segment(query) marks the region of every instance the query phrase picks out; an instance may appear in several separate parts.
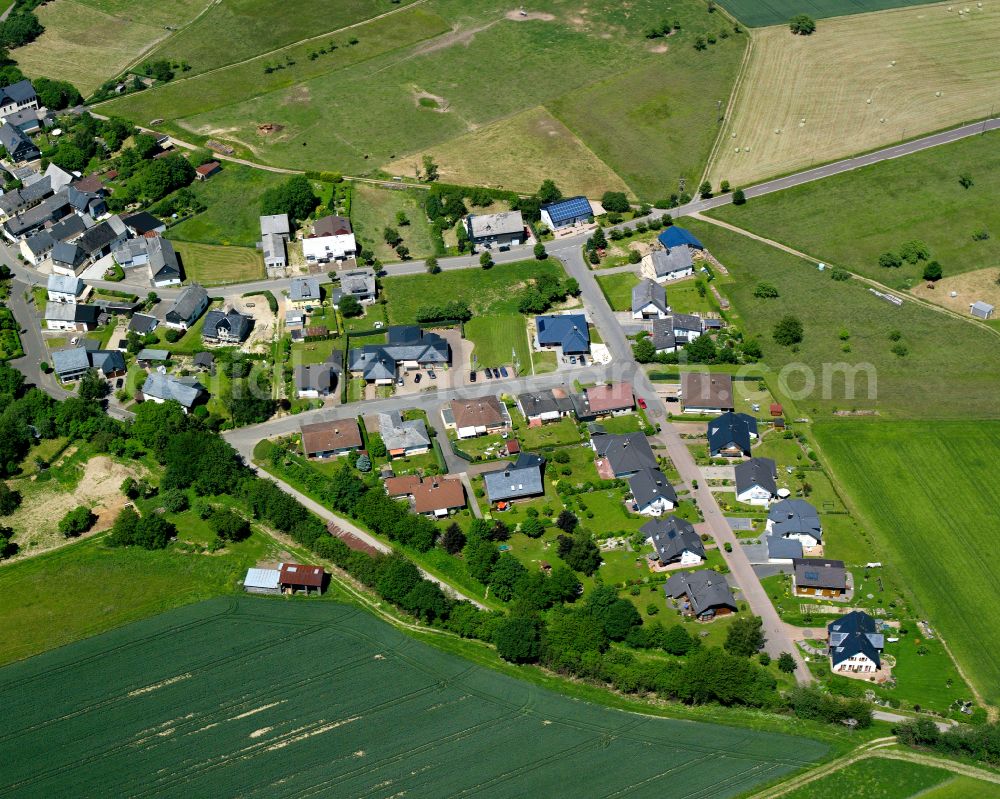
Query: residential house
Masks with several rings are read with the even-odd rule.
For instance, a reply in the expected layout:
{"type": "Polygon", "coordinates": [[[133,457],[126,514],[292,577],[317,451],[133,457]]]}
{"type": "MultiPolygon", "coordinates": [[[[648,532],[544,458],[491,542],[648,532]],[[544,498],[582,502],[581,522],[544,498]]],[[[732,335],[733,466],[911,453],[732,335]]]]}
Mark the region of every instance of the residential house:
{"type": "Polygon", "coordinates": [[[505,404],[497,396],[486,396],[461,400],[453,400],[450,404],[452,423],[460,440],[510,430],[512,422],[505,404]]]}
{"type": "Polygon", "coordinates": [[[65,383],[80,379],[91,367],[89,356],[85,348],[79,347],[72,347],[63,349],[55,350],[51,353],[52,365],[55,373],[59,380],[65,383]]]}
{"type": "Polygon", "coordinates": [[[795,596],[818,596],[830,599],[842,598],[846,595],[848,588],[847,574],[844,561],[812,558],[795,559],[792,564],[792,591],[795,596]]]}
{"type": "Polygon", "coordinates": [[[10,218],[24,211],[37,205],[47,198],[53,195],[55,191],[52,186],[52,178],[36,175],[35,181],[4,193],[0,198],[0,215],[5,219],[10,218]]]}
{"type": "Polygon", "coordinates": [[[420,475],[411,474],[413,475],[394,476],[384,479],[384,487],[389,497],[394,498],[412,497],[414,491],[422,482],[420,475]]]}
{"type": "Polygon", "coordinates": [[[640,432],[621,434],[608,434],[602,431],[592,433],[591,444],[596,454],[596,464],[599,475],[604,479],[624,479],[643,471],[659,469],[656,458],[644,433],[640,432]]]}
{"type": "Polygon", "coordinates": [[[686,229],[673,225],[668,227],[658,235],[658,240],[665,248],[670,249],[679,246],[687,246],[695,250],[704,251],[705,247],[691,232],[686,229]]]}
{"type": "Polygon", "coordinates": [[[76,243],[55,242],[51,251],[50,257],[53,273],[69,277],[75,277],[81,272],[86,264],[86,254],[76,243]]]}
{"type": "Polygon", "coordinates": [[[411,370],[421,368],[447,365],[450,360],[450,346],[444,338],[437,334],[424,331],[417,326],[390,326],[387,331],[387,343],[366,345],[350,349],[348,356],[348,368],[351,374],[377,385],[389,385],[396,381],[398,369],[411,370]]]}
{"type": "Polygon", "coordinates": [[[482,474],[489,502],[501,509],[508,507],[511,501],[544,495],[543,469],[545,461],[543,457],[530,453],[521,453],[514,463],[508,463],[499,469],[482,474]]]}
{"type": "Polygon", "coordinates": [[[604,384],[587,388],[582,394],[573,395],[572,399],[577,418],[582,422],[591,421],[611,416],[616,416],[631,412],[635,405],[634,395],[631,383],[625,382],[604,384]]]}
{"type": "Polygon", "coordinates": [[[434,476],[423,479],[413,490],[412,495],[414,512],[436,518],[446,517],[453,511],[461,510],[467,506],[464,487],[460,479],[434,476]]]}
{"type": "Polygon", "coordinates": [[[642,258],[640,265],[640,275],[644,278],[660,284],[692,276],[695,272],[692,249],[684,244],[667,249],[654,249],[642,258]]]}
{"type": "Polygon", "coordinates": [[[40,156],[40,152],[32,140],[23,130],[8,123],[4,123],[0,128],[0,143],[6,150],[12,161],[17,162],[34,160],[40,156]]]}
{"type": "Polygon", "coordinates": [[[311,276],[293,278],[289,285],[289,305],[294,308],[302,308],[307,310],[321,305],[322,299],[321,288],[319,278],[311,276]]]}
{"type": "Polygon", "coordinates": [[[78,277],[57,274],[53,273],[48,276],[47,283],[47,298],[49,302],[76,304],[87,288],[86,284],[78,277]]]}
{"type": "Polygon", "coordinates": [[[777,469],[775,461],[769,458],[759,457],[754,457],[735,466],[735,488],[737,501],[746,504],[767,507],[777,495],[777,469]]]}
{"type": "Polygon", "coordinates": [[[100,310],[98,306],[59,302],[48,302],[45,309],[44,318],[47,330],[55,330],[81,332],[92,330],[99,325],[100,310]]]}
{"type": "Polygon", "coordinates": [[[574,411],[573,401],[562,387],[525,393],[518,396],[516,401],[518,408],[530,427],[536,426],[568,416],[574,411]]]}
{"type": "Polygon", "coordinates": [[[47,225],[52,225],[73,212],[68,200],[68,193],[65,189],[57,193],[47,197],[13,217],[7,219],[3,226],[3,232],[6,237],[13,242],[17,242],[47,225]]]}
{"type": "Polygon", "coordinates": [[[206,313],[202,335],[205,342],[224,344],[241,344],[247,339],[254,325],[253,317],[242,314],[233,309],[223,310],[212,309],[206,313]]]}
{"type": "Polygon", "coordinates": [[[653,319],[651,341],[657,353],[672,353],[682,349],[685,345],[701,336],[705,329],[705,321],[696,315],[674,313],[662,319],[653,319]]]}
{"type": "Polygon", "coordinates": [[[164,323],[169,327],[182,330],[186,330],[196,322],[209,305],[209,297],[204,288],[197,284],[193,284],[184,288],[171,307],[165,314],[164,323]]]}
{"type": "Polygon", "coordinates": [[[355,256],[358,249],[350,220],[346,217],[335,215],[329,215],[315,221],[310,235],[302,239],[303,255],[308,263],[327,263],[331,261],[341,261],[355,256]]]}
{"type": "Polygon", "coordinates": [[[340,273],[340,286],[334,290],[333,302],[335,306],[339,308],[340,299],[344,296],[352,296],[362,304],[369,304],[374,303],[377,297],[377,284],[374,269],[355,269],[340,273]]]}
{"type": "Polygon", "coordinates": [[[748,414],[727,412],[715,418],[707,424],[707,432],[709,453],[710,457],[726,457],[739,458],[743,456],[750,456],[752,443],[758,436],[757,420],[748,414]]]}
{"type": "Polygon", "coordinates": [[[200,181],[204,181],[221,171],[221,164],[217,161],[210,161],[195,168],[195,178],[200,181]]]}
{"type": "Polygon", "coordinates": [[[727,374],[693,371],[682,373],[680,397],[684,413],[718,414],[734,410],[733,387],[732,375],[727,374]]]}
{"type": "Polygon", "coordinates": [[[151,284],[156,287],[161,287],[180,284],[182,275],[180,264],[175,249],[169,240],[157,237],[144,239],[148,242],[148,262],[151,284]]]}
{"type": "Polygon", "coordinates": [[[656,558],[661,566],[677,564],[688,566],[701,564],[707,556],[703,542],[691,523],[674,515],[670,515],[665,519],[656,519],[643,525],[640,529],[654,548],[656,558]]]}
{"type": "Polygon", "coordinates": [[[822,527],[816,508],[809,502],[799,499],[785,499],[773,505],[769,510],[766,525],[767,532],[777,537],[798,540],[804,548],[814,548],[822,543],[822,527]]]}
{"type": "Polygon", "coordinates": [[[28,79],[23,79],[0,89],[0,118],[4,118],[9,114],[28,109],[39,109],[38,98],[34,88],[28,79]]]}
{"type": "Polygon", "coordinates": [[[76,245],[90,262],[94,262],[111,253],[114,248],[128,237],[128,231],[119,216],[113,216],[103,222],[89,229],[77,240],[76,245]]]}
{"type": "Polygon", "coordinates": [[[674,489],[660,469],[656,468],[649,468],[638,471],[628,478],[629,489],[632,497],[632,511],[642,515],[657,517],[668,511],[675,509],[678,503],[678,499],[674,489]]]}
{"type": "Polygon", "coordinates": [[[120,243],[112,252],[112,256],[116,263],[125,270],[147,266],[149,261],[148,238],[138,238],[128,239],[120,243]]]}
{"type": "Polygon", "coordinates": [[[254,594],[277,595],[281,593],[280,570],[276,569],[254,568],[249,568],[243,582],[245,592],[254,594]]]}
{"type": "Polygon", "coordinates": [[[516,210],[490,214],[476,215],[472,214],[468,215],[465,221],[466,229],[473,247],[490,248],[495,245],[499,248],[521,245],[525,238],[525,228],[521,212],[516,210]]]}
{"type": "Polygon", "coordinates": [[[203,394],[203,388],[195,381],[181,379],[158,371],[154,371],[148,374],[141,389],[142,401],[151,401],[158,404],[171,400],[178,401],[185,413],[189,412],[203,394]]]}
{"type": "Polygon", "coordinates": [[[671,576],[663,586],[666,596],[679,601],[682,612],[686,615],[693,616],[702,621],[709,621],[717,617],[736,613],[737,607],[733,594],[723,575],[713,570],[703,570],[686,573],[682,572],[671,576]]]}
{"type": "Polygon", "coordinates": [[[69,215],[47,228],[40,230],[21,240],[19,245],[21,253],[29,263],[37,266],[50,256],[56,243],[64,242],[69,243],[79,238],[87,229],[88,220],[83,217],[75,215],[69,215]]]}
{"type": "Polygon", "coordinates": [[[404,420],[398,411],[377,414],[379,432],[390,458],[405,457],[426,453],[431,449],[431,439],[423,419],[404,420]]]}
{"type": "Polygon", "coordinates": [[[643,279],[632,288],[632,317],[636,320],[666,319],[669,315],[670,309],[666,299],[666,291],[662,285],[650,279],[643,279]]]}
{"type": "Polygon", "coordinates": [[[259,219],[262,237],[257,247],[263,251],[265,265],[268,276],[280,276],[287,265],[286,245],[290,237],[290,224],[287,214],[261,216],[259,219]]]}
{"type": "Polygon", "coordinates": [[[318,594],[322,594],[326,575],[323,569],[318,566],[289,563],[281,563],[279,567],[279,583],[283,592],[289,593],[302,592],[308,595],[314,591],[318,594]]]}
{"type": "Polygon", "coordinates": [[[540,208],[541,223],[553,231],[564,229],[578,224],[593,222],[593,212],[589,200],[582,196],[575,196],[544,205],[540,208]]]}
{"type": "MultiPolygon", "coordinates": [[[[93,193],[80,190],[75,183],[66,187],[67,199],[74,211],[79,215],[93,219],[98,219],[107,213],[107,204],[102,193],[93,193]]],[[[120,218],[116,217],[117,221],[124,226],[120,218]]],[[[123,231],[127,233],[127,227],[123,231]]]]}
{"type": "Polygon", "coordinates": [[[339,372],[335,365],[328,363],[321,363],[317,364],[301,364],[294,367],[293,380],[297,397],[301,399],[311,399],[324,398],[332,394],[338,385],[339,372]]]}
{"type": "Polygon", "coordinates": [[[166,232],[166,224],[149,213],[145,211],[141,211],[122,218],[122,220],[132,235],[138,237],[145,237],[155,235],[161,235],[166,232]]]}
{"type": "Polygon", "coordinates": [[[987,319],[991,319],[994,313],[994,306],[983,301],[976,301],[970,304],[970,313],[975,317],[986,320],[987,319]]]}
{"type": "Polygon", "coordinates": [[[307,314],[303,311],[299,310],[287,310],[285,316],[285,326],[287,330],[292,331],[303,329],[308,318],[307,314]]]}
{"type": "Polygon", "coordinates": [[[47,116],[35,109],[26,109],[22,111],[16,111],[3,117],[3,121],[29,135],[40,132],[44,129],[47,118],[47,116]]]}
{"type": "Polygon", "coordinates": [[[102,350],[98,349],[88,353],[90,361],[92,367],[98,370],[101,375],[107,379],[111,379],[122,377],[126,374],[127,370],[125,359],[123,353],[117,350],[102,350]]]}
{"type": "Polygon", "coordinates": [[[828,649],[831,665],[831,670],[835,673],[875,673],[881,668],[881,655],[884,649],[884,636],[879,630],[877,622],[869,615],[862,611],[855,610],[838,618],[828,625],[828,649]]]}
{"type": "Polygon", "coordinates": [[[154,331],[160,322],[156,317],[144,314],[134,314],[129,321],[127,328],[128,332],[134,332],[141,336],[144,336],[154,331]]]}
{"type": "Polygon", "coordinates": [[[791,564],[797,559],[803,558],[803,551],[801,543],[796,539],[788,539],[765,532],[763,539],[766,544],[768,553],[768,562],[778,564],[791,564]]]}
{"type": "Polygon", "coordinates": [[[304,455],[308,458],[317,458],[321,459],[340,456],[362,447],[362,439],[359,426],[356,420],[350,418],[332,421],[301,425],[301,432],[304,455]]]}
{"type": "Polygon", "coordinates": [[[539,348],[561,350],[563,356],[573,356],[590,353],[590,336],[586,317],[582,314],[576,314],[548,315],[535,317],[536,330],[536,340],[539,348]]]}

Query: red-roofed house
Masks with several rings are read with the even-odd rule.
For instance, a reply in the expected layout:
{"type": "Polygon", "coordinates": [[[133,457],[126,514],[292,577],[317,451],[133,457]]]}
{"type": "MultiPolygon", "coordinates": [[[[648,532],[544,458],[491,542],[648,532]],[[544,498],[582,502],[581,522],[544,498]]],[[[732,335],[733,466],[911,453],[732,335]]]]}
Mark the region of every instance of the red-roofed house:
{"type": "Polygon", "coordinates": [[[594,386],[586,390],[586,403],[592,418],[610,415],[618,415],[633,411],[635,402],[632,385],[627,382],[621,382],[594,386]]]}
{"type": "Polygon", "coordinates": [[[460,479],[446,479],[438,477],[431,477],[426,479],[413,491],[414,509],[415,513],[438,517],[443,517],[448,515],[450,511],[464,508],[467,504],[463,485],[460,479]]]}
{"type": "Polygon", "coordinates": [[[211,161],[195,168],[196,175],[196,179],[202,181],[206,180],[213,175],[221,171],[221,164],[217,161],[211,161]]]}

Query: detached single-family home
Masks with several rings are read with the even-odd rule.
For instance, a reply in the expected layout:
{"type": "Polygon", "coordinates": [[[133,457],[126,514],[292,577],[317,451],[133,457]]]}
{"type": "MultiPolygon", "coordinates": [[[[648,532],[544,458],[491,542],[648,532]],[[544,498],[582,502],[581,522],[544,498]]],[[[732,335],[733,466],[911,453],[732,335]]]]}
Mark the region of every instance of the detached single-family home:
{"type": "Polygon", "coordinates": [[[150,276],[150,281],[154,287],[161,287],[180,284],[182,278],[180,264],[175,249],[169,240],[158,237],[146,238],[148,253],[148,264],[150,276]]]}
{"type": "Polygon", "coordinates": [[[19,162],[33,160],[40,156],[40,152],[34,143],[24,131],[8,123],[4,123],[0,129],[0,143],[7,151],[12,161],[19,162]]]}
{"type": "Polygon", "coordinates": [[[308,595],[312,593],[322,594],[326,574],[322,568],[317,566],[288,563],[281,563],[279,567],[279,583],[283,592],[291,593],[302,592],[308,595]]]}
{"type": "Polygon", "coordinates": [[[661,566],[676,564],[688,566],[701,564],[707,557],[703,542],[691,523],[674,515],[670,515],[665,519],[657,519],[646,523],[640,529],[654,548],[656,558],[661,566]]]}
{"type": "Polygon", "coordinates": [[[322,300],[321,287],[319,278],[312,276],[292,278],[289,285],[289,305],[294,308],[312,308],[320,305],[322,300]]]}
{"type": "Polygon", "coordinates": [[[166,232],[166,224],[151,214],[145,211],[141,211],[122,218],[122,220],[132,235],[138,237],[144,237],[154,235],[160,235],[166,232]]]}
{"type": "Polygon", "coordinates": [[[593,221],[593,212],[589,200],[582,196],[575,196],[544,205],[540,208],[541,223],[553,231],[564,229],[582,223],[588,223],[593,221]]]}
{"type": "Polygon", "coordinates": [[[575,314],[535,316],[537,346],[541,349],[560,349],[563,356],[573,356],[590,353],[590,336],[586,317],[582,314],[575,314]]]}
{"type": "Polygon", "coordinates": [[[813,548],[822,543],[822,527],[817,510],[811,503],[800,499],[785,499],[775,504],[769,509],[766,529],[768,533],[781,538],[798,540],[804,548],[813,548]]]}
{"type": "Polygon", "coordinates": [[[680,397],[684,413],[718,414],[734,410],[732,375],[693,371],[682,373],[680,397]]]}
{"type": "Polygon", "coordinates": [[[375,302],[377,298],[377,283],[374,270],[365,268],[345,271],[340,274],[340,287],[334,290],[333,302],[338,309],[340,300],[343,296],[351,295],[362,304],[370,304],[375,302]]]}
{"type": "Polygon", "coordinates": [[[670,308],[667,302],[665,289],[661,284],[649,279],[643,279],[632,288],[632,317],[636,320],[642,320],[665,319],[670,313],[670,308]]]}
{"type": "Polygon", "coordinates": [[[196,283],[186,287],[177,298],[169,310],[165,313],[164,323],[169,327],[182,330],[186,330],[195,323],[209,305],[209,296],[203,287],[196,283]]]}
{"type": "Polygon", "coordinates": [[[82,347],[73,347],[53,351],[51,354],[53,370],[61,382],[70,382],[81,378],[91,366],[89,355],[86,349],[82,347]]]}
{"type": "Polygon", "coordinates": [[[758,436],[757,420],[748,414],[727,412],[710,421],[707,425],[708,448],[710,457],[726,457],[739,458],[745,456],[750,456],[752,443],[758,436]]]}
{"type": "Polygon", "coordinates": [[[678,501],[675,490],[660,469],[645,469],[635,473],[628,478],[629,489],[632,497],[632,511],[642,515],[657,517],[668,511],[675,509],[678,501]]]}
{"type": "Polygon", "coordinates": [[[49,302],[58,303],[67,303],[76,304],[87,288],[86,284],[78,277],[57,274],[53,273],[49,275],[47,282],[47,298],[49,302]]]}
{"type": "Polygon", "coordinates": [[[768,507],[777,494],[777,469],[775,461],[769,458],[759,457],[754,457],[735,465],[735,474],[736,498],[739,502],[751,505],[768,507]]]}
{"type": "Polygon", "coordinates": [[[392,326],[387,329],[387,344],[372,344],[350,349],[348,356],[348,369],[352,375],[378,385],[389,385],[396,381],[398,369],[408,370],[447,365],[450,360],[450,346],[444,338],[437,334],[424,331],[417,326],[392,326]]]}
{"type": "Polygon", "coordinates": [[[692,249],[684,244],[667,249],[657,249],[653,250],[643,257],[640,263],[640,276],[660,284],[691,276],[695,273],[692,249]]]}
{"type": "Polygon", "coordinates": [[[125,375],[127,371],[125,360],[123,353],[117,350],[95,350],[88,353],[90,360],[91,366],[99,371],[103,377],[110,379],[120,377],[125,375]]]}
{"type": "Polygon", "coordinates": [[[470,240],[474,247],[490,248],[495,245],[499,248],[519,245],[525,240],[525,228],[521,212],[516,210],[492,214],[475,215],[471,214],[465,220],[466,227],[470,240]]]}
{"type": "Polygon", "coordinates": [[[572,396],[576,417],[582,422],[591,421],[611,416],[616,416],[631,412],[634,408],[635,404],[633,389],[631,383],[625,382],[604,384],[587,388],[582,394],[576,394],[572,396]]]}
{"type": "Polygon", "coordinates": [[[673,313],[662,319],[653,319],[652,326],[651,342],[658,353],[672,353],[682,349],[685,345],[701,336],[705,329],[705,321],[696,315],[688,314],[673,313]]]}
{"type": "Polygon", "coordinates": [[[175,400],[180,404],[185,413],[189,412],[202,395],[204,391],[196,381],[184,380],[156,371],[148,374],[141,389],[142,400],[161,404],[169,400],[175,400]]]}
{"type": "Polygon", "coordinates": [[[505,404],[494,395],[462,400],[453,400],[450,405],[452,421],[458,438],[463,439],[505,431],[511,429],[511,419],[505,404]]]}
{"type": "Polygon", "coordinates": [[[59,302],[47,302],[44,317],[47,330],[54,330],[82,332],[92,330],[98,326],[101,310],[98,306],[59,302]]]}
{"type": "Polygon", "coordinates": [[[294,367],[293,380],[297,397],[301,399],[316,399],[328,397],[334,391],[338,384],[339,370],[332,363],[322,363],[318,364],[300,364],[294,367]]]}
{"type": "Polygon", "coordinates": [[[127,328],[128,332],[134,332],[141,336],[144,336],[152,332],[159,325],[159,320],[153,316],[142,314],[134,314],[130,320],[127,328]]]}
{"type": "Polygon", "coordinates": [[[28,79],[23,79],[0,89],[0,118],[4,118],[9,114],[28,109],[39,109],[39,103],[35,89],[28,79]]]}
{"type": "Polygon", "coordinates": [[[395,476],[387,477],[384,481],[384,487],[388,496],[394,498],[412,497],[414,491],[421,483],[421,476],[412,474],[410,475],[395,476]]]}
{"type": "Polygon", "coordinates": [[[452,511],[464,509],[467,504],[462,480],[442,477],[434,476],[425,478],[412,490],[413,506],[414,512],[437,518],[447,517],[452,511]]]}
{"type": "Polygon", "coordinates": [[[426,453],[431,449],[431,439],[423,419],[404,420],[399,410],[378,414],[378,426],[379,432],[390,458],[405,457],[426,453]]]}
{"type": "Polygon", "coordinates": [[[608,434],[602,431],[595,431],[591,438],[591,445],[596,454],[596,466],[601,479],[624,479],[643,471],[659,469],[656,458],[644,433],[640,432],[621,434],[608,434]]]}
{"type": "Polygon", "coordinates": [[[301,425],[301,432],[304,455],[310,458],[326,458],[339,456],[362,447],[362,438],[357,421],[353,419],[343,419],[332,421],[301,425]]]}
{"type": "Polygon", "coordinates": [[[205,342],[225,344],[239,344],[244,342],[249,335],[253,327],[254,321],[253,317],[242,314],[233,309],[223,310],[212,309],[207,312],[202,335],[205,342]]]}
{"type": "Polygon", "coordinates": [[[521,453],[515,462],[509,463],[497,470],[483,473],[486,492],[489,502],[502,510],[515,500],[544,495],[543,469],[545,460],[540,456],[530,453],[521,453]]]}
{"type": "Polygon", "coordinates": [[[290,224],[287,214],[259,216],[261,239],[257,246],[262,250],[268,276],[278,276],[284,273],[287,262],[286,246],[290,236],[290,224]]]}
{"type": "Polygon", "coordinates": [[[666,582],[664,588],[666,596],[678,600],[683,614],[693,616],[702,621],[709,621],[717,617],[736,613],[737,607],[733,594],[723,575],[713,570],[703,570],[694,572],[673,574],[666,582]]]}
{"type": "Polygon", "coordinates": [[[350,220],[345,216],[329,215],[314,222],[312,233],[302,239],[303,255],[308,263],[327,263],[331,261],[341,261],[355,256],[357,252],[357,245],[350,220]]]}
{"type": "Polygon", "coordinates": [[[840,617],[828,625],[828,649],[832,671],[836,673],[875,673],[881,668],[881,655],[884,649],[884,635],[880,632],[876,621],[864,611],[853,611],[840,617]]]}
{"type": "Polygon", "coordinates": [[[572,400],[562,388],[556,388],[521,394],[517,398],[517,405],[529,426],[536,426],[568,416],[573,412],[574,408],[572,400]]]}
{"type": "Polygon", "coordinates": [[[792,586],[793,594],[800,596],[817,596],[836,599],[845,596],[848,588],[846,567],[843,561],[811,558],[793,559],[792,586]]]}

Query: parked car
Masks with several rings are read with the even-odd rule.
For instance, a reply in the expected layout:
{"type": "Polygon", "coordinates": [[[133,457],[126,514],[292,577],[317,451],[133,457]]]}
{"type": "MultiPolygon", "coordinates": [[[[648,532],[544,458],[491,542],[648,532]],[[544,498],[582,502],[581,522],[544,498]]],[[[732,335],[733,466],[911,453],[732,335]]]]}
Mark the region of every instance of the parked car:
{"type": "Polygon", "coordinates": [[[570,356],[569,361],[570,365],[576,365],[577,363],[577,357],[575,356],[570,356]]]}
{"type": "Polygon", "coordinates": [[[493,368],[493,377],[498,379],[501,377],[499,369],[495,368],[493,368]]]}
{"type": "Polygon", "coordinates": [[[639,397],[638,399],[637,397],[637,403],[640,408],[641,409],[645,410],[647,406],[646,402],[643,398],[639,397]]]}
{"type": "Polygon", "coordinates": [[[508,370],[503,366],[500,367],[501,376],[504,378],[508,378],[509,376],[508,370]]]}
{"type": "Polygon", "coordinates": [[[417,372],[414,377],[414,382],[415,384],[419,384],[421,382],[422,378],[422,374],[418,372],[417,372]]]}
{"type": "Polygon", "coordinates": [[[490,369],[489,368],[485,368],[484,370],[484,374],[487,379],[492,379],[492,374],[490,369]]]}
{"type": "Polygon", "coordinates": [[[246,303],[245,307],[248,308],[253,308],[255,307],[255,303],[246,303]]]}
{"type": "Polygon", "coordinates": [[[122,388],[124,384],[124,378],[119,378],[116,382],[116,388],[122,388]]]}
{"type": "Polygon", "coordinates": [[[579,363],[581,366],[585,366],[586,364],[585,356],[581,354],[579,357],[579,363]]]}
{"type": "Polygon", "coordinates": [[[477,372],[473,370],[474,371],[470,371],[469,376],[469,382],[473,383],[477,382],[477,372]]]}
{"type": "Polygon", "coordinates": [[[436,379],[436,373],[434,369],[430,368],[427,372],[429,379],[434,380],[436,379]]]}
{"type": "Polygon", "coordinates": [[[398,386],[403,386],[405,381],[404,382],[404,377],[401,376],[397,379],[396,384],[398,386]]]}

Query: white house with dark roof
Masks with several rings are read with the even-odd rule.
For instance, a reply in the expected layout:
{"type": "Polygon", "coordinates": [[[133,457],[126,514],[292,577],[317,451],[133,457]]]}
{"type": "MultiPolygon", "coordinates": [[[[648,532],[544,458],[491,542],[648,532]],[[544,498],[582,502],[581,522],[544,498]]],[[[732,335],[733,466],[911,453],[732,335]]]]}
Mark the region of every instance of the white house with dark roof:
{"type": "Polygon", "coordinates": [[[563,388],[554,388],[525,393],[518,396],[516,401],[518,408],[530,426],[536,426],[552,421],[556,421],[573,413],[574,407],[573,401],[563,388]]]}
{"type": "Polygon", "coordinates": [[[366,268],[361,268],[340,272],[340,286],[334,290],[333,302],[338,309],[340,300],[343,296],[351,295],[362,304],[370,304],[375,302],[377,298],[377,282],[374,270],[366,268]]]}
{"type": "Polygon", "coordinates": [[[667,303],[665,288],[660,284],[650,279],[643,279],[632,288],[632,317],[636,320],[643,320],[664,319],[668,317],[671,309],[667,303]]]}
{"type": "Polygon", "coordinates": [[[482,474],[489,503],[505,506],[514,500],[538,496],[544,494],[543,472],[544,458],[530,453],[522,453],[514,463],[509,463],[499,469],[482,474]]]}
{"type": "Polygon", "coordinates": [[[702,570],[691,572],[683,572],[672,575],[664,585],[664,591],[667,597],[677,600],[681,612],[685,615],[693,616],[703,621],[709,621],[719,616],[727,615],[737,612],[737,607],[733,594],[724,576],[713,570],[702,570]]]}
{"type": "Polygon", "coordinates": [[[197,284],[192,284],[184,289],[167,312],[163,322],[169,327],[182,330],[186,330],[195,323],[209,305],[209,296],[203,287],[197,284]]]}
{"type": "Polygon", "coordinates": [[[766,529],[769,534],[782,538],[798,540],[804,548],[812,548],[821,544],[823,539],[822,527],[817,510],[811,503],[800,499],[785,499],[769,507],[766,529]]]}
{"type": "Polygon", "coordinates": [[[431,447],[431,439],[423,419],[404,420],[399,411],[378,414],[378,424],[379,432],[390,458],[411,456],[428,452],[431,447]]]}
{"type": "Polygon", "coordinates": [[[560,350],[563,356],[573,356],[590,353],[590,337],[588,324],[585,315],[580,313],[535,316],[536,342],[539,349],[560,350]]]}
{"type": "Polygon", "coordinates": [[[245,342],[253,327],[253,317],[242,314],[233,309],[221,310],[214,309],[208,311],[206,315],[202,333],[203,339],[208,342],[223,344],[239,344],[245,342]]]}
{"type": "Polygon", "coordinates": [[[294,308],[308,308],[319,306],[322,300],[321,284],[318,277],[313,276],[295,277],[290,281],[288,299],[289,305],[294,308]]]}
{"type": "Polygon", "coordinates": [[[346,216],[329,215],[315,221],[311,234],[302,239],[303,255],[308,263],[327,263],[331,261],[342,261],[355,256],[358,250],[351,222],[346,216]]]}
{"type": "Polygon", "coordinates": [[[676,508],[678,500],[675,490],[660,469],[649,468],[637,472],[628,478],[629,489],[632,497],[632,511],[642,515],[657,517],[676,508]]]}
{"type": "Polygon", "coordinates": [[[83,295],[87,288],[86,284],[78,277],[57,274],[53,273],[48,276],[47,283],[47,298],[49,302],[75,304],[83,295]]]}
{"type": "Polygon", "coordinates": [[[707,557],[703,542],[691,523],[674,515],[670,515],[665,519],[656,519],[643,525],[640,530],[655,550],[655,555],[661,566],[677,564],[685,566],[700,565],[707,557]]]}
{"type": "Polygon", "coordinates": [[[172,400],[178,401],[185,413],[189,412],[204,391],[195,381],[186,381],[164,373],[155,371],[148,374],[141,388],[143,401],[149,401],[159,404],[172,400]]]}
{"type": "Polygon", "coordinates": [[[608,434],[602,430],[593,432],[590,443],[596,454],[596,461],[599,474],[607,478],[627,478],[642,471],[659,468],[656,458],[644,433],[640,432],[621,434],[608,434]]]}
{"type": "Polygon", "coordinates": [[[44,314],[44,320],[47,329],[71,332],[82,332],[93,330],[99,324],[100,308],[93,305],[84,305],[75,303],[47,302],[44,314]]]}
{"type": "Polygon", "coordinates": [[[750,505],[768,507],[777,495],[777,469],[775,461],[769,458],[761,457],[753,457],[736,465],[734,470],[736,498],[739,502],[750,505]]]}
{"type": "Polygon", "coordinates": [[[827,627],[828,637],[828,650],[832,671],[836,673],[856,673],[867,674],[877,672],[881,667],[881,657],[884,647],[884,635],[880,632],[876,620],[863,611],[853,611],[831,622],[827,627]]]}
{"type": "Polygon", "coordinates": [[[667,250],[661,249],[656,249],[644,256],[640,263],[640,274],[644,277],[660,284],[692,276],[694,272],[693,252],[688,245],[678,245],[667,250]]]}
{"type": "Polygon", "coordinates": [[[593,221],[593,210],[588,199],[583,196],[574,196],[543,205],[540,209],[541,224],[554,231],[580,224],[588,223],[593,221]]]}

